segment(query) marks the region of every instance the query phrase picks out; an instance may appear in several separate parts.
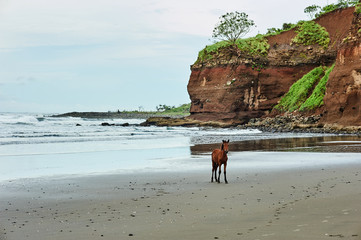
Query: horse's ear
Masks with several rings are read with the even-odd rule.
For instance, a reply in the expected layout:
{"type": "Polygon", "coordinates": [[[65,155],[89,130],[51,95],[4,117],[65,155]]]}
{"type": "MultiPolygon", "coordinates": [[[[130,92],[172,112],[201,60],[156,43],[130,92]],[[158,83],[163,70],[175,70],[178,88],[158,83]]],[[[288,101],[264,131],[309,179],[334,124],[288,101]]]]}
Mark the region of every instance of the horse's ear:
{"type": "Polygon", "coordinates": [[[230,140],[228,139],[227,143],[229,143],[230,140]]]}
{"type": "Polygon", "coordinates": [[[227,141],[223,140],[221,141],[224,143],[227,141]]]}

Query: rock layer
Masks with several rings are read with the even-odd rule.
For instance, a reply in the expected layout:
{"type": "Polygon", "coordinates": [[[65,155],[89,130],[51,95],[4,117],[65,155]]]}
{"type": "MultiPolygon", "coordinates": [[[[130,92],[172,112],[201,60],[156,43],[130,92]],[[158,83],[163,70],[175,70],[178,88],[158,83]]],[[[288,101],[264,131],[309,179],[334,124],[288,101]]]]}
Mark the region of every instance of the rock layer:
{"type": "Polygon", "coordinates": [[[260,71],[253,69],[249,66],[243,65],[229,65],[210,68],[193,69],[188,86],[188,91],[191,97],[192,102],[191,111],[191,118],[201,120],[221,120],[226,121],[233,120],[242,123],[246,122],[251,118],[259,117],[267,115],[282,95],[286,93],[291,85],[316,65],[301,65],[293,67],[269,67],[260,71]]]}

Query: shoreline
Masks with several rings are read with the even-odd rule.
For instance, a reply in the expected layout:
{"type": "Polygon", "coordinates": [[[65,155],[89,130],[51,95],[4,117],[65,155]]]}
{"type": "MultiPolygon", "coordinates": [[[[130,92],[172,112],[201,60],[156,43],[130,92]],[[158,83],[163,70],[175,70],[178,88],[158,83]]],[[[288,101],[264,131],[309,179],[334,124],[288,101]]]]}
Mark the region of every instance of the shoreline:
{"type": "MultiPolygon", "coordinates": [[[[161,126],[174,127],[203,127],[226,128],[251,129],[258,129],[262,131],[276,133],[290,132],[297,133],[319,133],[342,134],[350,134],[361,135],[361,126],[345,126],[337,124],[320,123],[321,115],[316,115],[304,116],[292,113],[288,113],[271,117],[259,118],[250,119],[247,123],[241,124],[237,121],[229,120],[225,121],[221,120],[204,121],[192,119],[192,115],[155,113],[141,112],[137,113],[121,112],[69,112],[69,113],[50,115],[50,117],[74,117],[96,119],[144,119],[146,120],[138,125],[143,126],[161,126]]],[[[113,125],[105,122],[102,126],[113,126],[113,125]]],[[[127,127],[131,124],[120,124],[119,126],[127,127]]]]}
{"type": "Polygon", "coordinates": [[[326,239],[334,238],[361,239],[361,222],[359,215],[361,208],[359,201],[361,194],[359,186],[361,182],[361,162],[356,164],[331,166],[325,165],[308,168],[300,168],[277,171],[246,171],[239,167],[228,167],[228,175],[229,184],[224,184],[223,175],[220,183],[210,183],[210,170],[206,172],[202,171],[148,174],[103,175],[56,179],[35,179],[28,181],[15,181],[1,185],[0,211],[2,215],[0,222],[0,240],[30,239],[129,239],[169,239],[175,236],[184,239],[326,239]]]}
{"type": "Polygon", "coordinates": [[[248,129],[257,129],[264,132],[277,133],[310,133],[333,134],[346,134],[361,135],[361,126],[346,126],[335,124],[320,123],[320,116],[310,116],[306,117],[289,114],[284,116],[278,115],[274,117],[258,118],[250,119],[248,123],[242,124],[230,120],[228,121],[202,121],[193,119],[190,117],[181,118],[159,117],[151,117],[141,124],[143,126],[171,126],[194,127],[204,127],[225,128],[248,129]]]}
{"type": "MultiPolygon", "coordinates": [[[[7,181],[28,180],[39,178],[71,178],[75,176],[89,176],[133,173],[138,174],[156,174],[184,171],[208,171],[210,155],[213,149],[219,148],[219,143],[210,138],[205,139],[204,143],[192,144],[185,139],[176,138],[176,141],[183,140],[186,145],[179,145],[174,148],[137,150],[135,152],[122,149],[101,151],[79,152],[70,152],[63,154],[56,152],[45,152],[39,155],[3,155],[1,159],[3,164],[0,176],[0,184],[7,181]],[[26,163],[21,166],[12,163],[26,163]],[[134,158],[131,162],[125,160],[134,158]],[[99,159],[103,159],[100,163],[99,159]]],[[[259,168],[267,168],[267,171],[281,169],[287,169],[297,167],[310,167],[321,164],[335,165],[340,164],[352,164],[356,162],[361,151],[361,137],[353,136],[290,134],[286,133],[275,138],[270,134],[254,140],[252,136],[237,141],[237,136],[233,136],[229,150],[229,166],[252,171],[259,168]]],[[[201,140],[195,139],[196,143],[201,140]]]]}

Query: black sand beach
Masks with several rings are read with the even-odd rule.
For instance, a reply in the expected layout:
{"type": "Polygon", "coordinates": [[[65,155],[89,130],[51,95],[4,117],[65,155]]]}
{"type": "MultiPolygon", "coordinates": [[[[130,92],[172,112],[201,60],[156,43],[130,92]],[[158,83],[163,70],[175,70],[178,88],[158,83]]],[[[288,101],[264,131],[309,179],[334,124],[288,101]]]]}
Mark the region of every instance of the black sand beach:
{"type": "MultiPolygon", "coordinates": [[[[237,165],[232,166],[232,162],[243,156],[241,152],[232,156],[227,173],[229,184],[224,184],[223,175],[220,184],[210,182],[211,170],[207,171],[198,170],[149,173],[139,173],[103,175],[76,176],[15,180],[0,183],[1,196],[0,201],[0,240],[37,239],[205,239],[361,239],[360,201],[361,197],[361,157],[350,155],[356,161],[346,164],[325,164],[285,169],[271,169],[247,170],[237,165]]],[[[310,155],[314,161],[331,156],[325,153],[310,155]]],[[[287,152],[290,158],[303,156],[298,152],[287,152]]],[[[253,156],[263,158],[264,154],[255,152],[253,156]]]]}

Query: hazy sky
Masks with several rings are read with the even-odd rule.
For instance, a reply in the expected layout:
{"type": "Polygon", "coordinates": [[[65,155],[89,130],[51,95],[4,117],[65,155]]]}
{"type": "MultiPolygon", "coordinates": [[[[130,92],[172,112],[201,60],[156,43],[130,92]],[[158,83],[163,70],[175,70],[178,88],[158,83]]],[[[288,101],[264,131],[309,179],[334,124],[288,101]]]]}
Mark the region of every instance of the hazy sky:
{"type": "Polygon", "coordinates": [[[73,111],[114,111],[118,109],[136,109],[142,107],[153,111],[158,104],[177,105],[190,102],[186,87],[190,74],[190,66],[196,59],[199,50],[209,43],[213,29],[221,14],[232,11],[246,12],[257,25],[249,36],[267,32],[267,28],[276,27],[280,28],[285,21],[293,23],[309,17],[302,10],[313,3],[323,6],[338,1],[316,0],[301,0],[297,1],[281,0],[268,1],[260,0],[133,0],[0,0],[0,112],[36,112],[53,113],[73,111]]]}

